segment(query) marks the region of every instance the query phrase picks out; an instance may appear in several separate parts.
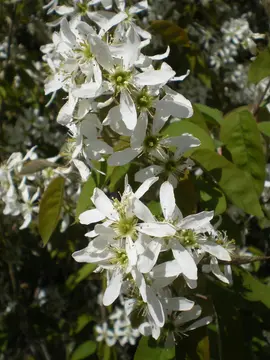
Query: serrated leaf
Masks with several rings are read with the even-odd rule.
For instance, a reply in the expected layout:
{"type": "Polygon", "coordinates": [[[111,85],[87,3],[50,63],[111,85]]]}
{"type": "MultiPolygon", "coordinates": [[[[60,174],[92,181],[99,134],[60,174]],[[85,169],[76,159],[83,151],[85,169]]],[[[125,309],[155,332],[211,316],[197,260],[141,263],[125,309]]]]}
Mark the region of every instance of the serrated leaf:
{"type": "Polygon", "coordinates": [[[75,274],[71,274],[66,281],[66,285],[69,290],[73,290],[81,281],[85,279],[95,270],[96,266],[95,264],[86,264],[80,268],[75,274]]]}
{"type": "Polygon", "coordinates": [[[78,346],[73,353],[71,357],[71,360],[81,360],[86,358],[91,355],[95,353],[96,349],[96,343],[90,340],[89,340],[78,346]]]}
{"type": "Polygon", "coordinates": [[[91,197],[93,193],[93,191],[96,186],[96,184],[92,176],[84,183],[77,203],[76,212],[76,219],[78,219],[80,214],[88,209],[91,205],[92,204],[91,197]]]}
{"type": "MultiPolygon", "coordinates": [[[[201,142],[200,148],[205,148],[213,150],[215,149],[214,143],[212,139],[208,133],[199,126],[194,124],[188,120],[182,120],[180,121],[174,122],[167,126],[162,132],[164,135],[173,136],[171,137],[178,136],[179,136],[185,133],[188,133],[199,139],[201,142]]],[[[196,148],[193,149],[188,151],[188,155],[189,154],[195,150],[196,148]]]]}
{"type": "Polygon", "coordinates": [[[213,177],[230,200],[231,202],[247,213],[259,217],[263,217],[263,213],[259,201],[253,182],[250,175],[236,167],[235,165],[222,156],[208,149],[198,149],[193,152],[192,158],[206,170],[213,177]]]}
{"type": "Polygon", "coordinates": [[[63,198],[65,179],[62,177],[58,177],[53,179],[47,188],[43,195],[41,199],[39,211],[39,222],[38,226],[39,228],[39,232],[42,238],[44,245],[46,245],[55,229],[58,223],[60,215],[63,202],[63,198]]]}
{"type": "Polygon", "coordinates": [[[270,53],[269,49],[266,49],[257,56],[255,60],[251,63],[249,70],[248,76],[248,80],[252,83],[258,84],[256,83],[258,83],[263,79],[269,76],[270,76],[270,53]]]}
{"type": "Polygon", "coordinates": [[[220,137],[221,140],[229,151],[232,157],[232,161],[242,170],[250,174],[253,180],[254,185],[258,195],[260,195],[264,187],[265,173],[265,159],[259,131],[255,120],[252,114],[246,110],[236,111],[232,112],[227,116],[224,119],[221,126],[220,137]]]}
{"type": "Polygon", "coordinates": [[[175,348],[167,348],[159,346],[151,347],[149,346],[148,342],[149,338],[143,336],[140,341],[135,354],[134,360],[170,360],[174,358],[175,354],[175,348]]]}
{"type": "Polygon", "coordinates": [[[59,167],[58,166],[58,165],[50,161],[43,159],[37,159],[35,160],[29,161],[25,163],[21,171],[20,170],[20,175],[29,175],[43,170],[50,167],[53,168],[59,167]]]}
{"type": "Polygon", "coordinates": [[[151,27],[157,34],[161,35],[164,40],[168,43],[172,43],[176,44],[177,43],[188,44],[189,41],[187,33],[185,30],[174,23],[170,21],[166,20],[156,20],[151,23],[151,27]]]}
{"type": "Polygon", "coordinates": [[[270,137],[270,120],[269,122],[267,121],[265,122],[261,122],[257,124],[258,126],[259,131],[261,132],[268,137],[270,137]]]}

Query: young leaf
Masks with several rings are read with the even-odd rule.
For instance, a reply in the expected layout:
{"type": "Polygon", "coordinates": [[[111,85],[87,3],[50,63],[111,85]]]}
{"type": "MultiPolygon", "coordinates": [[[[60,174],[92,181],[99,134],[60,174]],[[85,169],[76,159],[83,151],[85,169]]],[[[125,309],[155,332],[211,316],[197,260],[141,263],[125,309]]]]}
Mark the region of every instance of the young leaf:
{"type": "Polygon", "coordinates": [[[71,357],[71,360],[81,360],[86,358],[96,352],[96,343],[90,340],[89,340],[78,346],[73,353],[71,357]]]}
{"type": "Polygon", "coordinates": [[[270,137],[270,120],[269,122],[267,121],[263,122],[261,122],[257,124],[258,126],[259,131],[263,133],[265,136],[270,137]]]}
{"type": "Polygon", "coordinates": [[[79,197],[76,209],[76,219],[78,219],[80,214],[89,208],[90,205],[92,204],[91,197],[93,193],[93,191],[96,186],[96,184],[92,176],[83,184],[82,190],[79,197]]]}
{"type": "Polygon", "coordinates": [[[46,245],[50,238],[58,223],[61,210],[63,202],[63,198],[65,179],[62,177],[58,177],[53,179],[47,188],[43,195],[40,203],[39,216],[39,232],[42,238],[44,245],[46,245]]]}
{"type": "Polygon", "coordinates": [[[220,138],[230,152],[234,164],[242,170],[250,174],[253,180],[254,185],[258,195],[260,195],[264,187],[265,173],[265,159],[260,134],[255,120],[252,114],[246,110],[241,111],[235,111],[226,116],[221,126],[220,138]]]}
{"type": "Polygon", "coordinates": [[[167,348],[159,346],[151,347],[149,346],[148,341],[149,338],[143,336],[140,341],[135,354],[134,360],[170,360],[174,358],[175,354],[175,348],[167,348]]]}
{"type": "Polygon", "coordinates": [[[52,162],[45,159],[37,159],[35,160],[29,161],[26,163],[24,165],[21,171],[20,170],[20,175],[28,175],[33,174],[37,172],[41,171],[49,167],[53,168],[58,167],[58,165],[52,162]]]}
{"type": "Polygon", "coordinates": [[[114,168],[110,178],[109,190],[112,191],[110,192],[117,191],[117,189],[116,187],[119,182],[127,173],[129,169],[131,164],[130,163],[122,166],[118,166],[114,168]]]}
{"type": "Polygon", "coordinates": [[[196,108],[205,116],[206,120],[214,124],[218,125],[222,124],[223,120],[223,115],[221,111],[215,108],[212,108],[203,104],[193,104],[193,107],[196,108]]]}
{"type": "Polygon", "coordinates": [[[67,279],[66,281],[66,285],[69,290],[73,290],[80,282],[86,278],[95,270],[96,266],[95,264],[85,264],[75,273],[70,275],[67,279]]]}
{"type": "Polygon", "coordinates": [[[151,27],[157,34],[161,35],[165,42],[170,43],[175,43],[173,44],[180,43],[185,44],[187,45],[189,41],[187,33],[185,29],[183,29],[177,25],[170,21],[166,20],[156,20],[151,23],[151,27]]]}
{"type": "Polygon", "coordinates": [[[193,160],[200,164],[217,182],[221,188],[233,204],[234,204],[247,213],[259,217],[263,217],[263,214],[253,182],[249,174],[239,169],[232,163],[222,156],[208,149],[199,149],[194,151],[192,155],[193,160]]]}
{"type": "Polygon", "coordinates": [[[270,53],[269,49],[266,49],[258,55],[256,59],[251,64],[249,69],[248,78],[251,83],[255,83],[256,84],[258,83],[263,79],[269,76],[270,76],[270,53]]]}

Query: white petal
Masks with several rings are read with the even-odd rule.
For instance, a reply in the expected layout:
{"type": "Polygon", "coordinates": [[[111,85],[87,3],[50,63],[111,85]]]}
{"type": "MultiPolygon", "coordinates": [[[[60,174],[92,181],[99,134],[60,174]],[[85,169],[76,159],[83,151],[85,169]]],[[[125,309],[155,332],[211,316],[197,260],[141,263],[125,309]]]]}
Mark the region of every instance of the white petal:
{"type": "Polygon", "coordinates": [[[150,313],[155,323],[158,327],[163,327],[165,322],[165,317],[162,305],[160,301],[155,294],[151,287],[147,285],[146,288],[146,296],[149,313],[150,313]]]}
{"type": "Polygon", "coordinates": [[[159,101],[156,106],[157,111],[164,117],[171,115],[177,118],[188,118],[192,116],[193,114],[193,109],[190,101],[187,99],[182,95],[178,93],[176,93],[172,95],[168,94],[159,101]]]}
{"type": "Polygon", "coordinates": [[[119,216],[113,205],[111,201],[105,194],[101,189],[95,188],[93,194],[94,195],[90,198],[95,205],[98,210],[108,218],[111,220],[115,221],[119,219],[119,216]]]}
{"type": "Polygon", "coordinates": [[[212,255],[221,260],[226,261],[230,261],[231,259],[229,252],[223,247],[220,245],[210,241],[207,241],[201,244],[202,249],[212,255]]]}
{"type": "Polygon", "coordinates": [[[214,211],[204,211],[197,214],[190,215],[181,220],[177,225],[178,226],[183,229],[190,229],[195,231],[196,232],[212,232],[213,228],[210,222],[212,219],[214,215],[214,211]]]}
{"type": "Polygon", "coordinates": [[[165,69],[163,70],[148,70],[135,76],[134,80],[139,86],[154,85],[160,85],[164,84],[175,75],[175,72],[171,69],[165,69]]]}
{"type": "Polygon", "coordinates": [[[151,273],[153,278],[172,277],[177,276],[182,273],[181,272],[180,266],[176,260],[171,260],[173,261],[168,261],[160,264],[156,266],[153,268],[151,273]]]}
{"type": "Polygon", "coordinates": [[[187,250],[180,244],[178,240],[174,240],[171,247],[175,260],[177,260],[178,264],[179,264],[183,274],[188,278],[192,280],[197,280],[197,267],[194,260],[187,250]]]}
{"type": "Polygon", "coordinates": [[[149,223],[155,222],[155,219],[151,212],[147,207],[147,206],[142,203],[141,201],[136,198],[134,198],[132,206],[132,212],[141,220],[147,222],[151,222],[149,223]]]}
{"type": "Polygon", "coordinates": [[[70,29],[70,27],[68,21],[67,22],[66,18],[63,18],[61,22],[61,26],[60,31],[62,38],[63,36],[64,41],[67,41],[73,45],[76,45],[76,37],[70,29]]]}
{"type": "Polygon", "coordinates": [[[87,180],[91,173],[90,169],[85,165],[85,163],[77,159],[73,159],[73,162],[76,167],[77,168],[79,172],[83,182],[87,181],[87,180]]]}
{"type": "Polygon", "coordinates": [[[126,242],[126,250],[128,257],[130,266],[135,266],[137,262],[137,254],[135,245],[130,237],[127,237],[126,242]]]}
{"type": "Polygon", "coordinates": [[[174,235],[176,231],[175,230],[171,225],[164,223],[154,222],[156,223],[146,223],[138,224],[136,227],[139,231],[145,234],[152,236],[159,237],[163,237],[170,236],[174,235]]]}
{"type": "Polygon", "coordinates": [[[175,321],[175,325],[178,326],[180,326],[187,322],[191,321],[198,318],[201,314],[201,307],[198,305],[194,305],[192,309],[186,312],[182,312],[177,318],[175,321]]]}
{"type": "Polygon", "coordinates": [[[123,280],[123,277],[121,273],[117,273],[119,274],[113,274],[112,278],[111,278],[107,287],[104,294],[103,299],[103,303],[105,306],[109,306],[110,305],[117,299],[120,294],[120,292],[123,280]]]}
{"type": "Polygon", "coordinates": [[[143,0],[145,1],[141,1],[136,4],[132,6],[128,9],[129,14],[135,14],[148,9],[148,4],[147,0],[143,0]]]}
{"type": "Polygon", "coordinates": [[[147,273],[151,271],[151,270],[155,264],[159,255],[161,248],[161,242],[158,239],[151,241],[148,247],[144,253],[139,256],[138,262],[137,266],[139,271],[143,273],[147,273]]]}
{"type": "Polygon", "coordinates": [[[164,169],[162,166],[156,165],[151,165],[138,171],[135,175],[135,181],[142,182],[146,181],[146,180],[155,176],[158,175],[164,171],[164,169]]]}
{"type": "Polygon", "coordinates": [[[88,210],[80,214],[79,219],[80,223],[83,224],[87,225],[98,222],[105,219],[105,215],[98,210],[96,209],[90,209],[92,210],[88,210]]]}
{"type": "Polygon", "coordinates": [[[168,45],[166,50],[165,53],[152,56],[150,56],[148,57],[152,60],[164,60],[162,59],[167,58],[170,52],[170,48],[168,45]]]}
{"type": "Polygon", "coordinates": [[[140,149],[136,150],[129,148],[113,153],[108,159],[108,164],[111,166],[119,166],[124,165],[130,162],[139,155],[140,151],[140,149]]]}
{"type": "Polygon", "coordinates": [[[205,326],[212,322],[213,320],[214,319],[210,316],[206,316],[208,317],[205,317],[201,319],[196,321],[185,329],[185,331],[190,331],[196,329],[200,327],[205,326]]]}
{"type": "Polygon", "coordinates": [[[116,106],[112,108],[111,108],[108,113],[106,117],[103,122],[103,125],[110,125],[111,129],[121,135],[127,136],[131,136],[132,134],[133,133],[129,130],[127,128],[125,124],[122,119],[120,111],[120,106],[116,106]]]}
{"type": "Polygon", "coordinates": [[[194,302],[183,297],[176,297],[174,298],[164,298],[166,308],[171,311],[188,311],[192,309],[194,305],[194,302]]]}
{"type": "Polygon", "coordinates": [[[148,123],[148,117],[146,112],[142,112],[139,117],[135,128],[131,135],[130,144],[132,148],[137,148],[141,146],[146,136],[147,127],[148,123]]]}
{"type": "Polygon", "coordinates": [[[94,98],[97,94],[98,91],[101,85],[95,82],[91,82],[91,83],[82,84],[80,87],[72,89],[72,95],[78,98],[94,98]]]}
{"type": "Polygon", "coordinates": [[[146,291],[146,283],[143,275],[135,268],[133,268],[131,272],[132,276],[135,281],[135,282],[139,289],[141,295],[144,302],[147,302],[146,291]]]}
{"type": "Polygon", "coordinates": [[[187,151],[192,148],[197,147],[201,144],[200,140],[196,138],[189,134],[186,133],[179,137],[179,141],[177,145],[177,149],[175,153],[174,158],[177,159],[181,156],[187,151]]]}
{"type": "Polygon", "coordinates": [[[94,54],[96,58],[96,59],[101,66],[108,71],[112,70],[113,64],[113,60],[110,51],[109,46],[97,36],[90,35],[88,38],[92,48],[94,54]]]}
{"type": "Polygon", "coordinates": [[[122,116],[122,119],[129,130],[134,130],[135,127],[137,123],[137,114],[135,105],[133,100],[131,96],[126,89],[121,91],[120,100],[120,112],[122,116]]]}
{"type": "Polygon", "coordinates": [[[140,199],[149,189],[157,180],[158,182],[158,177],[151,177],[144,181],[142,185],[136,190],[135,194],[134,194],[137,199],[140,199]]]}
{"type": "Polygon", "coordinates": [[[161,206],[163,213],[164,216],[167,221],[171,221],[172,220],[172,216],[174,212],[176,204],[175,205],[175,200],[173,186],[167,181],[161,185],[160,190],[160,200],[161,206]]]}
{"type": "Polygon", "coordinates": [[[219,267],[217,259],[212,257],[210,261],[210,267],[213,274],[220,280],[227,284],[229,284],[230,283],[226,276],[223,274],[219,267]]]}

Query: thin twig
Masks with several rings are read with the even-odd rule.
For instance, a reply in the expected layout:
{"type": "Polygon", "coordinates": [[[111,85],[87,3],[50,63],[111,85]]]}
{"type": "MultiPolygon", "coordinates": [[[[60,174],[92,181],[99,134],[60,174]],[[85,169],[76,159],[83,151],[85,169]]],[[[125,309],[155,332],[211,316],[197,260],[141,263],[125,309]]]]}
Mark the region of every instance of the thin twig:
{"type": "Polygon", "coordinates": [[[259,261],[266,261],[270,260],[270,256],[259,256],[253,257],[249,256],[247,257],[243,257],[235,258],[230,261],[225,261],[219,260],[219,263],[225,264],[238,265],[253,263],[259,261]]]}

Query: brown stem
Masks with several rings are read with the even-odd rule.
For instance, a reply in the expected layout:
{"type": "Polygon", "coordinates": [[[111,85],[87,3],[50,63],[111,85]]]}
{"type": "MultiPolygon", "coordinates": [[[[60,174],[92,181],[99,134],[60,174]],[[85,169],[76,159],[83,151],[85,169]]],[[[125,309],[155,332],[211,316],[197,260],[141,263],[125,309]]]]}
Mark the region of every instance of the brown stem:
{"type": "Polygon", "coordinates": [[[232,265],[239,265],[253,263],[259,261],[265,261],[270,260],[270,256],[258,256],[254,257],[248,256],[250,257],[243,257],[235,258],[230,261],[225,261],[219,260],[219,263],[227,265],[231,264],[232,265]]]}

